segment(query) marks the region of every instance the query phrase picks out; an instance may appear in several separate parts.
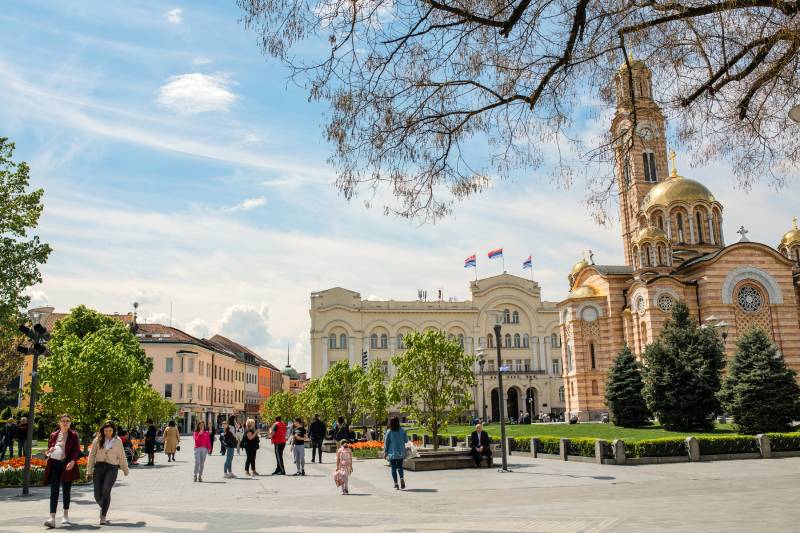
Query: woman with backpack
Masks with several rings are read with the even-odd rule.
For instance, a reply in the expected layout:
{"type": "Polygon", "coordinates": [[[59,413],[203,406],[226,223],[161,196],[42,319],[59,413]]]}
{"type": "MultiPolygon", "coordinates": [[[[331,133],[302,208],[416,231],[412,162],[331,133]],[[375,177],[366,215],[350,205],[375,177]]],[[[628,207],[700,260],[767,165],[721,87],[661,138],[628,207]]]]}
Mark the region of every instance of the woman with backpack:
{"type": "Polygon", "coordinates": [[[236,478],[232,471],[232,464],[236,448],[239,445],[235,435],[235,416],[230,416],[224,431],[223,438],[225,449],[226,458],[224,464],[224,478],[236,478]]]}
{"type": "Polygon", "coordinates": [[[256,430],[255,419],[248,419],[246,422],[246,430],[243,437],[241,446],[245,448],[246,458],[245,468],[248,475],[255,476],[259,475],[256,469],[256,453],[260,445],[260,439],[256,430]]]}
{"type": "Polygon", "coordinates": [[[406,489],[404,478],[403,461],[404,461],[406,452],[406,444],[408,440],[407,434],[400,424],[398,417],[393,417],[390,421],[388,430],[384,439],[384,458],[389,460],[391,465],[391,473],[394,483],[394,489],[406,489]],[[398,473],[400,484],[398,487],[398,473]]]}

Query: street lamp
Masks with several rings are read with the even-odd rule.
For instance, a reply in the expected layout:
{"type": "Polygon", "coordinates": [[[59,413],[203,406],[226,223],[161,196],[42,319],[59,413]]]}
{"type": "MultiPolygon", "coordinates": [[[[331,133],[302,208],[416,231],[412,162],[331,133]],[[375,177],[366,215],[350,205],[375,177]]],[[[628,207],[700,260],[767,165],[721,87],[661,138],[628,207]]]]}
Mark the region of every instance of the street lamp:
{"type": "Polygon", "coordinates": [[[534,405],[534,397],[532,389],[532,377],[529,373],[528,378],[529,382],[528,395],[529,411],[530,421],[531,425],[533,423],[534,405]]]}
{"type": "Polygon", "coordinates": [[[487,406],[485,400],[485,382],[484,367],[486,362],[485,357],[485,348],[480,348],[478,352],[478,362],[480,369],[481,374],[482,390],[481,400],[482,402],[482,422],[485,423],[486,421],[486,408],[487,406]]]}
{"type": "Polygon", "coordinates": [[[495,310],[491,310],[486,313],[494,319],[494,332],[497,343],[497,361],[498,383],[498,398],[501,435],[502,466],[499,472],[509,472],[507,461],[507,445],[505,421],[505,411],[503,389],[502,362],[501,357],[501,326],[505,316],[503,311],[495,310]]]}

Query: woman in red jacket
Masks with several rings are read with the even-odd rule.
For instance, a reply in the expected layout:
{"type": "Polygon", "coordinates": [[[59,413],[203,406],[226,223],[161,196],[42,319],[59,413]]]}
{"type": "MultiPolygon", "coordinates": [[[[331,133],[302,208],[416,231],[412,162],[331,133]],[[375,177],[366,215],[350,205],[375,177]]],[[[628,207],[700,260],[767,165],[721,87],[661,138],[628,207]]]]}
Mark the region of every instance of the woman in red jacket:
{"type": "Polygon", "coordinates": [[[45,484],[50,484],[50,519],[44,523],[47,528],[55,528],[55,518],[59,495],[59,488],[63,489],[63,512],[62,527],[71,525],[68,515],[70,504],[70,493],[72,483],[80,478],[79,468],[76,464],[81,455],[81,448],[77,432],[71,429],[71,419],[69,415],[65,414],[60,417],[60,428],[51,434],[48,442],[47,461],[44,476],[45,484]]]}

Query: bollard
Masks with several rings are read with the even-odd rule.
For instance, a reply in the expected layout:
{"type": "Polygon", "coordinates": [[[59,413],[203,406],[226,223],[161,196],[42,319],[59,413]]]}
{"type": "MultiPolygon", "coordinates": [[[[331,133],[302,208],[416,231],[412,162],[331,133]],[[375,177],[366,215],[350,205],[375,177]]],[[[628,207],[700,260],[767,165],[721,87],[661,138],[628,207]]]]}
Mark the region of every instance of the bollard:
{"type": "Polygon", "coordinates": [[[699,443],[695,437],[686,437],[686,443],[687,451],[690,462],[696,462],[700,461],[700,452],[699,443]]]}
{"type": "Polygon", "coordinates": [[[565,438],[561,438],[559,446],[559,455],[562,461],[568,461],[569,447],[570,443],[570,439],[565,438]]]}
{"type": "Polygon", "coordinates": [[[603,464],[603,460],[606,447],[608,445],[607,441],[601,439],[597,439],[595,443],[595,462],[598,464],[603,464]]]}
{"type": "Polygon", "coordinates": [[[538,447],[539,439],[534,437],[530,439],[530,453],[533,458],[537,458],[538,454],[538,447]]]}
{"type": "Polygon", "coordinates": [[[759,447],[762,458],[772,458],[771,449],[771,443],[770,439],[767,435],[763,434],[757,434],[756,437],[759,447]]]}
{"type": "Polygon", "coordinates": [[[449,446],[454,448],[458,446],[458,438],[455,436],[450,436],[449,439],[449,446]]]}
{"type": "Polygon", "coordinates": [[[612,450],[615,462],[616,465],[622,465],[626,464],[626,453],[624,440],[616,439],[612,443],[612,450]]]}
{"type": "Polygon", "coordinates": [[[430,445],[431,445],[432,440],[430,435],[426,434],[424,434],[423,437],[423,447],[427,447],[430,445]]]}

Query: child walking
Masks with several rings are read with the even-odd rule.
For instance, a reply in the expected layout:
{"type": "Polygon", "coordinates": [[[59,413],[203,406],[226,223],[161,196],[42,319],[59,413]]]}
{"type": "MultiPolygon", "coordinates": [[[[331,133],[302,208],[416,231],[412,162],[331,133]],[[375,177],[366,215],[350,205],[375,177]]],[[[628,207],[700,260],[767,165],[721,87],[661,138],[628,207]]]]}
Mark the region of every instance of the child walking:
{"type": "Polygon", "coordinates": [[[348,485],[349,481],[349,477],[352,473],[353,454],[348,441],[344,439],[339,442],[340,446],[336,453],[336,469],[334,473],[334,480],[337,486],[341,488],[341,494],[345,495],[349,493],[348,485]]]}

